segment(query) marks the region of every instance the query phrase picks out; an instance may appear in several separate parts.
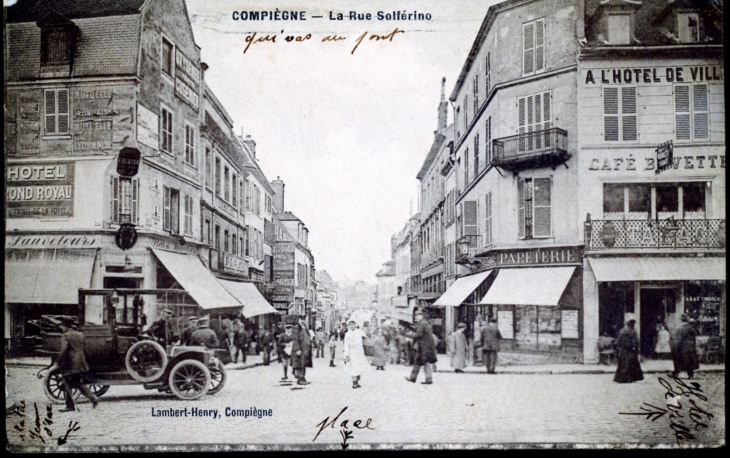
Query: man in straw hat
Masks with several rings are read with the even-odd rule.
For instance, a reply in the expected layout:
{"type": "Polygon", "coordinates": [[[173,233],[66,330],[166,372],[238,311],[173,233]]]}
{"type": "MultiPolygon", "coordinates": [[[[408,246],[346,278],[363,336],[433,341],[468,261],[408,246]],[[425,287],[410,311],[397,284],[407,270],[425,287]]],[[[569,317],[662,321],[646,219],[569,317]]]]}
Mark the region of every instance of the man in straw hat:
{"type": "Polygon", "coordinates": [[[214,331],[210,327],[210,320],[208,316],[198,318],[198,328],[192,335],[192,340],[195,345],[200,345],[209,348],[218,348],[220,343],[214,331]]]}

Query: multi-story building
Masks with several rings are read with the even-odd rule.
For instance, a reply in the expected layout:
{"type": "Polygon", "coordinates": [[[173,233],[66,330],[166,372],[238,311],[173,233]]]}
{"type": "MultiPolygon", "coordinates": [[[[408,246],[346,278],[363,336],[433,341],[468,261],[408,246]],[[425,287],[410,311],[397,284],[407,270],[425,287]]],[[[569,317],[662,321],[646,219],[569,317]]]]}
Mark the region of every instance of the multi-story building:
{"type": "Polygon", "coordinates": [[[600,349],[606,349],[621,327],[628,312],[635,316],[643,355],[652,355],[658,323],[674,329],[683,313],[696,320],[700,348],[710,339],[719,339],[726,333],[725,208],[725,133],[722,1],[630,2],[587,0],[585,4],[585,30],[577,74],[578,94],[579,160],[575,166],[580,174],[580,210],[585,226],[583,341],[586,362],[598,361],[600,349]]]}
{"type": "MultiPolygon", "coordinates": [[[[199,47],[195,44],[184,1],[152,2],[133,0],[106,2],[103,9],[94,3],[59,0],[36,2],[20,1],[7,9],[6,54],[13,57],[6,64],[5,152],[7,161],[6,318],[12,329],[7,331],[18,345],[26,333],[26,321],[42,314],[73,313],[78,288],[169,288],[176,282],[191,293],[188,297],[171,299],[179,317],[197,309],[241,305],[220,286],[201,261],[208,258],[207,246],[201,237],[201,184],[203,169],[199,146],[199,128],[203,97],[203,69],[199,47]]],[[[103,322],[103,306],[87,306],[88,322],[103,322]]],[[[147,321],[155,319],[157,297],[144,297],[147,321]]]]}
{"type": "Polygon", "coordinates": [[[321,327],[328,335],[333,330],[339,328],[340,317],[337,309],[338,299],[338,291],[337,284],[332,278],[326,270],[317,270],[315,274],[316,288],[317,292],[316,301],[317,320],[316,321],[317,327],[321,327]]]}

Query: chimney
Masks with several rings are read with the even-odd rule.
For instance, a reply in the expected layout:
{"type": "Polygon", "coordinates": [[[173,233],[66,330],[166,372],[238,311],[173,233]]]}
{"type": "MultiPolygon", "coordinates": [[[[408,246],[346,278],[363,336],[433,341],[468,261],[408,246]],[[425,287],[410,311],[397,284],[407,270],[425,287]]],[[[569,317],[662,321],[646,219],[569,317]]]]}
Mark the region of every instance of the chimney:
{"type": "Polygon", "coordinates": [[[245,144],[248,149],[249,149],[251,153],[253,158],[256,159],[256,142],[252,139],[251,135],[246,135],[244,138],[243,134],[243,130],[239,138],[243,144],[245,144]]]}
{"type": "Polygon", "coordinates": [[[447,125],[448,104],[445,98],[445,85],[446,79],[444,76],[442,79],[441,98],[438,109],[438,131],[441,131],[445,129],[447,125]]]}
{"type": "Polygon", "coordinates": [[[277,179],[270,182],[272,187],[276,193],[272,198],[272,203],[277,212],[284,212],[284,191],[285,185],[278,175],[277,179]]]}

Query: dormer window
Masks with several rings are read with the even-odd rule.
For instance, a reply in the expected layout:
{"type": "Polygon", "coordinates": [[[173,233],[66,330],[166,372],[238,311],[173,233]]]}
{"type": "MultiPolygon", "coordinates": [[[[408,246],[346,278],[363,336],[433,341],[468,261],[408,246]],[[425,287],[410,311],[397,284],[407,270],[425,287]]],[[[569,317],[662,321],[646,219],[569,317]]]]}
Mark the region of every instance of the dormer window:
{"type": "Polygon", "coordinates": [[[49,66],[60,65],[70,65],[72,60],[79,31],[78,27],[73,22],[61,15],[54,12],[53,11],[35,24],[41,29],[41,65],[49,66]]]}
{"type": "Polygon", "coordinates": [[[680,42],[685,43],[692,43],[700,41],[700,22],[698,13],[678,13],[678,37],[680,42]]]}
{"type": "Polygon", "coordinates": [[[631,43],[632,30],[631,29],[631,14],[608,14],[608,42],[612,45],[627,45],[631,43]]]}

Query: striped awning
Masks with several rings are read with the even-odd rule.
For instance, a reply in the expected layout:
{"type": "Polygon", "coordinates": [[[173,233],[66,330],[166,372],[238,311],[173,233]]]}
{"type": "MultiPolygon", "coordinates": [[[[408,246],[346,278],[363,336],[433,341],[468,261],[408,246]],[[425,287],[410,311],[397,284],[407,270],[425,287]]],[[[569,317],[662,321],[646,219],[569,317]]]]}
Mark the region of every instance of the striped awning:
{"type": "Polygon", "coordinates": [[[595,275],[596,281],[603,282],[628,281],[653,281],[676,280],[726,280],[726,257],[659,257],[643,256],[641,257],[622,257],[588,258],[589,263],[595,275]]]}
{"type": "Polygon", "coordinates": [[[524,305],[557,306],[562,295],[576,268],[575,266],[565,267],[515,268],[499,269],[496,279],[483,299],[478,303],[493,305],[524,305]]]}

